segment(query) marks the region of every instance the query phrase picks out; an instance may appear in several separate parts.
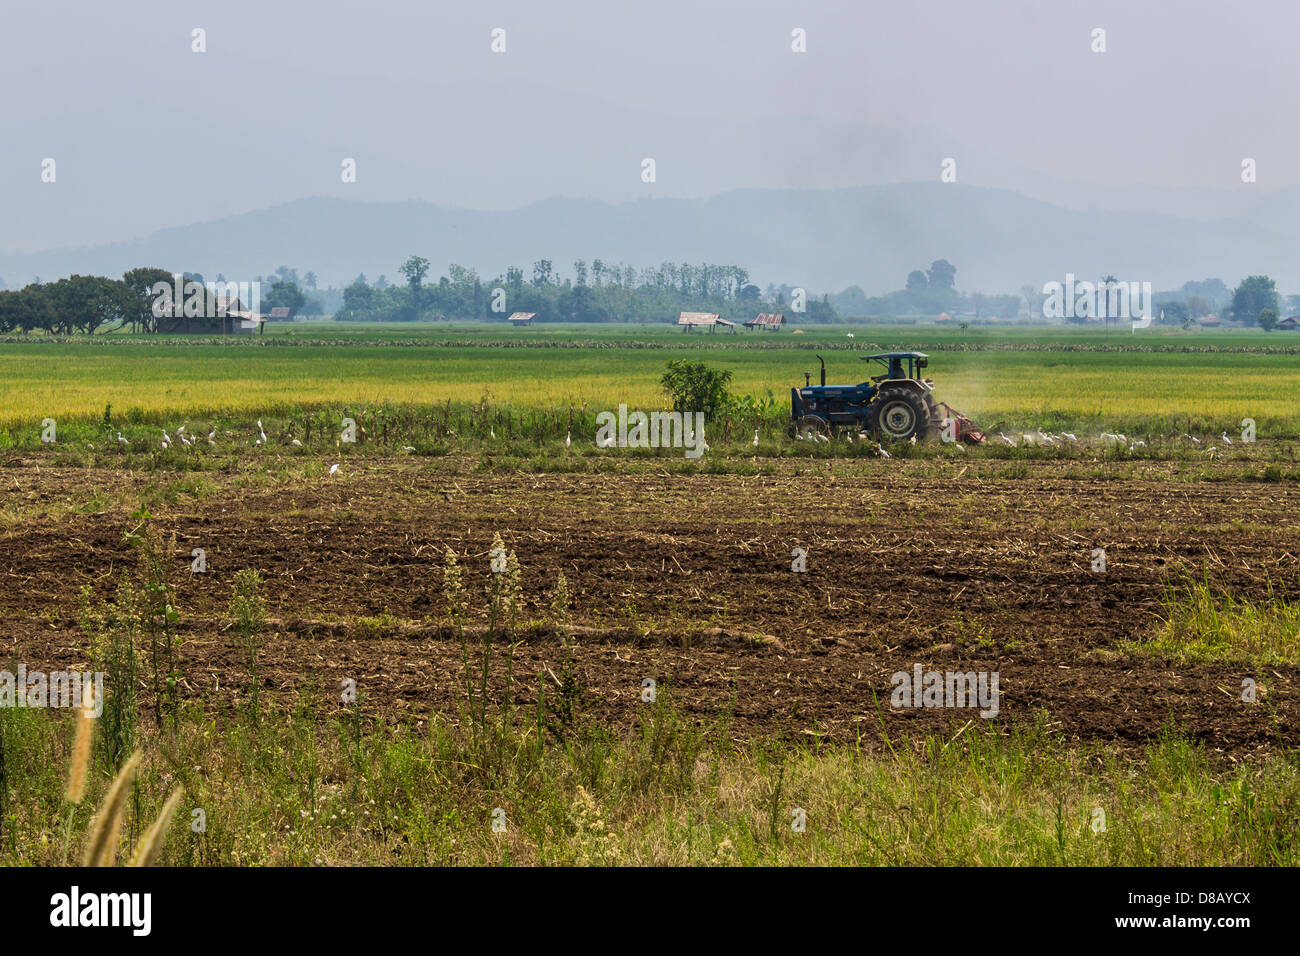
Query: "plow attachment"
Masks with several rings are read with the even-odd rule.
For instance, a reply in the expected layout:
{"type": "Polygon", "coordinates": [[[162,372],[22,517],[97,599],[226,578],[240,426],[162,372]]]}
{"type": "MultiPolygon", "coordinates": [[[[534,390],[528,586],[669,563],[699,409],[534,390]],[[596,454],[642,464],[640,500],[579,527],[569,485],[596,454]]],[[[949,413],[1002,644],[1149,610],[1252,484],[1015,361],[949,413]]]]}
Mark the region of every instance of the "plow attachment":
{"type": "Polygon", "coordinates": [[[945,403],[939,403],[945,414],[945,418],[951,419],[956,425],[955,440],[973,445],[979,445],[985,443],[986,437],[982,431],[978,429],[974,422],[964,415],[945,403]]]}

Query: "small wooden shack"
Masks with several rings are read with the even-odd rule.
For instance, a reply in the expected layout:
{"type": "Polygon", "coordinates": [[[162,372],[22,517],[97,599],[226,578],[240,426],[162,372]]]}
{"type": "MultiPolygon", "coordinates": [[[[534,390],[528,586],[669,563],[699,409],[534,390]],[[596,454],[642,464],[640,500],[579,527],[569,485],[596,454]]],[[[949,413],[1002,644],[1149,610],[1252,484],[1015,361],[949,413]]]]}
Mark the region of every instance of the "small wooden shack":
{"type": "Polygon", "coordinates": [[[716,313],[686,312],[680,312],[677,324],[689,333],[693,328],[707,328],[711,333],[716,331],[718,327],[723,327],[734,333],[736,323],[720,318],[716,313]]]}
{"type": "Polygon", "coordinates": [[[744,323],[745,328],[764,329],[770,331],[778,331],[785,324],[785,317],[784,313],[760,313],[754,319],[744,323]]]}

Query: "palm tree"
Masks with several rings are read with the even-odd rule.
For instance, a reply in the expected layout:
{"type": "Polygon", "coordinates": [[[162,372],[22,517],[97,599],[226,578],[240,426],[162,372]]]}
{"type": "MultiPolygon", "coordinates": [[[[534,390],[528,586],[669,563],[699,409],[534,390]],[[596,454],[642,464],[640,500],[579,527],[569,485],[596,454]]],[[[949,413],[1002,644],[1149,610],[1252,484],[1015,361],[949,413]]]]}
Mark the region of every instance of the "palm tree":
{"type": "Polygon", "coordinates": [[[1101,281],[1101,288],[1105,293],[1105,297],[1099,300],[1104,303],[1104,326],[1106,334],[1108,334],[1110,317],[1109,312],[1109,290],[1112,284],[1119,281],[1113,274],[1107,274],[1101,281]]]}

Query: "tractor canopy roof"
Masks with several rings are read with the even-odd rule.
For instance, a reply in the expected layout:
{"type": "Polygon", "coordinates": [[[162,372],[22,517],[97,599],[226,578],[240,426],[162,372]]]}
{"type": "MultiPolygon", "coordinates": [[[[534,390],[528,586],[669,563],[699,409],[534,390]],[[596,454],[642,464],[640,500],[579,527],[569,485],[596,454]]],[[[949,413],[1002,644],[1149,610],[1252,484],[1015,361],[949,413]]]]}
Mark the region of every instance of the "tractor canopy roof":
{"type": "Polygon", "coordinates": [[[880,381],[886,379],[913,379],[920,380],[920,373],[928,364],[928,354],[917,352],[905,352],[899,351],[863,356],[863,360],[872,360],[880,362],[887,370],[885,375],[875,377],[872,381],[880,381]]]}

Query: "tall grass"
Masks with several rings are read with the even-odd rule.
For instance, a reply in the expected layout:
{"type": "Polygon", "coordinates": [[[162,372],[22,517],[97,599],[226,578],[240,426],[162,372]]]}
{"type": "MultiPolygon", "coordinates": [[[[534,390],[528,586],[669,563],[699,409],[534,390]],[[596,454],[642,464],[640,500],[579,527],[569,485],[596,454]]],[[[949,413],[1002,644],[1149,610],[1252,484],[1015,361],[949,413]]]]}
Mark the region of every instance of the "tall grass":
{"type": "MultiPolygon", "coordinates": [[[[208,825],[201,833],[179,827],[160,851],[159,862],[173,865],[492,864],[777,865],[1296,865],[1300,860],[1300,764],[1295,755],[1277,755],[1230,768],[1214,763],[1201,746],[1171,729],[1137,755],[1070,745],[1051,732],[1047,718],[1006,732],[976,726],[954,741],[951,734],[824,747],[777,741],[734,742],[721,727],[698,727],[673,705],[667,692],[644,710],[632,732],[619,735],[588,725],[564,746],[541,746],[519,727],[501,748],[473,749],[468,731],[435,715],[427,723],[369,724],[353,755],[347,714],[321,718],[307,701],[291,712],[269,709],[256,729],[241,710],[215,716],[199,707],[188,708],[175,739],[185,759],[203,768],[181,802],[169,801],[165,752],[154,728],[147,729],[139,807],[121,807],[136,832],[161,814],[204,808],[208,825]],[[504,810],[505,832],[491,828],[495,809],[504,810]],[[792,828],[795,810],[803,810],[806,830],[792,828]]],[[[58,770],[53,775],[14,776],[2,864],[60,863],[58,842],[43,839],[62,796],[58,770]]],[[[24,765],[67,752],[68,722],[40,713],[6,737],[8,750],[24,765]]],[[[92,802],[103,802],[102,777],[91,784],[92,802]]]]}
{"type": "Polygon", "coordinates": [[[262,632],[266,629],[268,616],[264,598],[260,595],[261,579],[257,571],[250,569],[242,569],[236,572],[232,596],[227,613],[229,626],[237,631],[240,647],[243,653],[248,673],[248,708],[251,719],[255,726],[260,719],[260,700],[261,678],[258,659],[262,632]]]}
{"type": "Polygon", "coordinates": [[[99,740],[100,763],[105,768],[117,768],[137,748],[138,712],[139,645],[142,641],[144,611],[138,592],[129,575],[124,573],[120,580],[113,600],[96,600],[91,585],[84,585],[81,591],[81,627],[86,636],[93,670],[104,674],[105,684],[111,691],[102,703],[99,740]]]}
{"type": "Polygon", "coordinates": [[[1198,663],[1208,661],[1230,661],[1259,665],[1300,665],[1300,605],[1289,602],[1270,592],[1264,599],[1256,601],[1213,589],[1207,579],[1171,591],[1165,597],[1163,620],[1151,639],[1128,647],[1143,653],[1154,654],[1179,663],[1198,663]]]}

